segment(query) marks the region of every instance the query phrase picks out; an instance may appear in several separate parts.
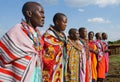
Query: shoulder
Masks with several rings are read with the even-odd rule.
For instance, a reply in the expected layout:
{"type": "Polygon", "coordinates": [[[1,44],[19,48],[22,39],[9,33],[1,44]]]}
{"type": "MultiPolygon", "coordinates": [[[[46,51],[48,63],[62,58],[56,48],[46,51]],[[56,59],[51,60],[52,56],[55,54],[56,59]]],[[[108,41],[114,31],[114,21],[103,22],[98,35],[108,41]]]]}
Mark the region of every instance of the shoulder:
{"type": "Polygon", "coordinates": [[[10,36],[14,36],[21,35],[21,32],[23,35],[23,30],[21,29],[22,25],[23,24],[17,24],[15,25],[6,33],[10,36]]]}
{"type": "Polygon", "coordinates": [[[18,30],[22,27],[22,24],[17,24],[13,26],[9,31],[12,31],[15,30],[13,31],[18,30]]]}

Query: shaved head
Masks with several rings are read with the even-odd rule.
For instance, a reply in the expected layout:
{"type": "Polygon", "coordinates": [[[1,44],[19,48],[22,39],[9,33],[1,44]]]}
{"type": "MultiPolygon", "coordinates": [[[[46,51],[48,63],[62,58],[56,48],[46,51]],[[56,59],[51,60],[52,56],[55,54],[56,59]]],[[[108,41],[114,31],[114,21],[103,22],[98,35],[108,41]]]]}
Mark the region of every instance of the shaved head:
{"type": "Polygon", "coordinates": [[[73,33],[74,33],[78,30],[74,28],[71,28],[68,33],[70,34],[68,35],[73,35],[73,33]]]}
{"type": "Polygon", "coordinates": [[[80,38],[85,39],[87,38],[87,29],[84,27],[83,27],[79,28],[79,30],[80,38]]]}
{"type": "Polygon", "coordinates": [[[43,7],[41,6],[42,5],[36,2],[28,1],[30,2],[27,2],[23,5],[22,12],[25,17],[26,15],[26,11],[32,11],[32,12],[36,10],[37,6],[43,7]]]}
{"type": "Polygon", "coordinates": [[[36,28],[38,26],[42,27],[44,23],[44,17],[45,19],[44,14],[44,10],[41,4],[37,2],[30,1],[28,2],[27,2],[23,5],[22,10],[22,12],[24,16],[26,21],[25,22],[34,28],[36,28]]]}
{"type": "Polygon", "coordinates": [[[62,13],[56,13],[53,18],[54,25],[56,21],[57,20],[61,20],[62,16],[66,17],[66,15],[62,13]]]}

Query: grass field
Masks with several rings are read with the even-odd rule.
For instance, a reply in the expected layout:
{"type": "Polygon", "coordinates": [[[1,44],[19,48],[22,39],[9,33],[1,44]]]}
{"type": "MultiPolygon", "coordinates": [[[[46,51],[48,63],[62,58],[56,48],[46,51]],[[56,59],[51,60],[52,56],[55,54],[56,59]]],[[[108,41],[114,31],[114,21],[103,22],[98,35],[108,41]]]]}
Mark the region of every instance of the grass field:
{"type": "Polygon", "coordinates": [[[112,64],[117,65],[115,66],[120,66],[120,54],[116,55],[113,55],[109,56],[109,63],[112,64]]]}
{"type": "Polygon", "coordinates": [[[109,70],[108,77],[103,81],[106,82],[120,82],[120,54],[116,55],[113,55],[109,56],[109,70]]]}
{"type": "Polygon", "coordinates": [[[120,54],[116,55],[113,55],[109,56],[110,60],[110,62],[120,62],[120,54]]]}

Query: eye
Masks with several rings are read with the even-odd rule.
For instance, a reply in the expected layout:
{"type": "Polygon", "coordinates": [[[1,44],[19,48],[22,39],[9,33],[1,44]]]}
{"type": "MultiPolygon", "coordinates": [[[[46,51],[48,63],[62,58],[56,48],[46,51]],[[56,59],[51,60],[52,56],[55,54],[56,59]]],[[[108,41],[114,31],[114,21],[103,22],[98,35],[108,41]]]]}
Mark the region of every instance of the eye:
{"type": "Polygon", "coordinates": [[[43,10],[39,10],[39,14],[40,13],[44,14],[44,11],[43,10]]]}

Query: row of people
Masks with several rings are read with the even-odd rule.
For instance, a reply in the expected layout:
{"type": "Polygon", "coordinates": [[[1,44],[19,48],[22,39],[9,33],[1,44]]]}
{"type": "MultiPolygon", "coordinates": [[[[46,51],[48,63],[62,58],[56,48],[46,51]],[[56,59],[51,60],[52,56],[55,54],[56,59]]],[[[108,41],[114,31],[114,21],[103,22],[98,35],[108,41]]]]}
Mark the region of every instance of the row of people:
{"type": "Polygon", "coordinates": [[[98,33],[95,34],[96,40],[93,40],[94,34],[93,30],[92,32],[91,30],[88,34],[88,40],[87,37],[87,29],[83,27],[79,29],[79,32],[78,30],[74,28],[69,30],[69,35],[67,43],[67,51],[68,59],[67,59],[69,63],[67,65],[69,69],[68,68],[67,74],[67,78],[69,81],[67,82],[103,82],[103,79],[105,79],[106,75],[108,72],[108,63],[109,59],[108,54],[109,51],[107,41],[106,43],[107,35],[106,33],[102,33],[102,34],[98,32],[98,33]],[[79,36],[80,34],[80,38],[79,36]]]}
{"type": "MultiPolygon", "coordinates": [[[[40,4],[36,2],[27,2],[23,5],[22,12],[26,20],[21,22],[21,23],[16,25],[7,32],[0,40],[0,82],[92,82],[97,81],[97,80],[102,82],[101,78],[102,79],[105,78],[105,73],[109,72],[107,67],[106,69],[106,65],[108,67],[108,56],[108,51],[106,42],[102,41],[100,37],[99,36],[100,32],[96,34],[96,42],[93,41],[93,32],[88,33],[89,41],[87,38],[87,29],[83,27],[78,30],[74,28],[70,28],[68,37],[67,38],[64,32],[65,28],[66,30],[67,21],[67,17],[65,14],[61,13],[56,13],[53,18],[53,21],[54,25],[51,25],[42,36],[40,33],[37,27],[43,27],[44,23],[44,10],[41,4],[40,4]],[[107,55],[103,55],[106,53],[107,55]]],[[[104,33],[103,35],[105,40],[106,33],[104,33]]]]}

